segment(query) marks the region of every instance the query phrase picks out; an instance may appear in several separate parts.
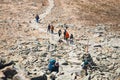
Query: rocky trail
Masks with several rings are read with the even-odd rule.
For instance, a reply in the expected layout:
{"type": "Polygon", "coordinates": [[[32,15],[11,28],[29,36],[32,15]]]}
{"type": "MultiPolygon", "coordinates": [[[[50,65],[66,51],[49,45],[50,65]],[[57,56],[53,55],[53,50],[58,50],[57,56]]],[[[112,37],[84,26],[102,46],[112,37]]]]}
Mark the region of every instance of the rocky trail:
{"type": "MultiPolygon", "coordinates": [[[[85,27],[81,25],[73,24],[64,24],[66,23],[61,24],[54,22],[48,21],[49,16],[52,16],[52,12],[55,10],[57,5],[56,0],[48,0],[48,5],[39,15],[40,19],[40,23],[36,23],[34,18],[28,17],[31,19],[23,23],[19,25],[26,28],[26,23],[27,25],[27,29],[29,30],[23,30],[27,35],[28,36],[22,35],[21,34],[21,32],[17,33],[20,35],[12,44],[10,37],[10,41],[5,41],[8,39],[0,39],[0,51],[1,49],[0,56],[0,63],[3,64],[13,64],[10,66],[8,66],[2,69],[0,69],[0,80],[51,80],[50,77],[52,74],[56,76],[56,80],[120,80],[120,35],[119,31],[114,32],[110,31],[110,27],[109,25],[99,24],[94,27],[88,26],[85,27]],[[88,75],[86,76],[81,66],[84,54],[90,54],[93,61],[96,64],[95,69],[88,69],[88,75]],[[71,32],[74,36],[74,44],[67,43],[63,38],[63,34],[60,38],[57,33],[58,29],[64,30],[66,26],[68,27],[67,31],[71,34],[71,32]],[[49,60],[52,59],[56,59],[57,63],[58,61],[60,66],[59,69],[59,73],[54,73],[54,72],[50,74],[48,70],[47,71],[49,60]],[[54,23],[53,25],[55,26],[55,30],[54,34],[47,32],[47,27],[49,23],[54,23]],[[59,39],[63,40],[62,44],[58,42],[59,39]]],[[[10,34],[8,31],[7,35],[10,34]]],[[[13,33],[11,30],[11,35],[13,33]]],[[[27,17],[24,19],[27,20],[27,17]]]]}

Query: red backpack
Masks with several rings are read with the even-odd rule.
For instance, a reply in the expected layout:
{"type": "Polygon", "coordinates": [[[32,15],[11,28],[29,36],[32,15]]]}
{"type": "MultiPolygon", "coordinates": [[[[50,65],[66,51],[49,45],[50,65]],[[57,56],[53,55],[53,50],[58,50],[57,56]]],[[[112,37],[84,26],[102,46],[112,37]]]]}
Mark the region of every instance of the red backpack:
{"type": "Polygon", "coordinates": [[[54,26],[52,24],[51,26],[51,30],[54,30],[54,26]]]}
{"type": "Polygon", "coordinates": [[[66,36],[65,34],[66,38],[69,38],[69,34],[66,30],[66,36]]]}

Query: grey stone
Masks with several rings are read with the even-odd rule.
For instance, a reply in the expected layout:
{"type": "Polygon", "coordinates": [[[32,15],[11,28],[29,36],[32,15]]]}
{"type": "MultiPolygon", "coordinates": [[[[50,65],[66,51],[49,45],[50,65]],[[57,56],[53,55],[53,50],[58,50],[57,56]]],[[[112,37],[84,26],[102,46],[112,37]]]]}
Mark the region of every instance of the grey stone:
{"type": "Polygon", "coordinates": [[[120,75],[120,66],[116,71],[116,73],[120,75]]]}
{"type": "Polygon", "coordinates": [[[102,72],[109,72],[108,67],[104,65],[102,65],[99,67],[99,71],[102,72]]]}
{"type": "Polygon", "coordinates": [[[42,76],[38,76],[38,77],[31,78],[31,80],[47,80],[47,77],[44,73],[42,76]]]}
{"type": "Polygon", "coordinates": [[[112,46],[117,49],[120,47],[118,46],[112,46]]]}
{"type": "Polygon", "coordinates": [[[94,45],[94,47],[103,47],[100,45],[94,45]]]}
{"type": "Polygon", "coordinates": [[[118,57],[119,56],[115,53],[113,53],[112,56],[113,59],[117,59],[118,57]]]}
{"type": "Polygon", "coordinates": [[[23,54],[28,55],[31,51],[31,49],[27,48],[29,49],[25,49],[18,52],[21,54],[23,54]]]}
{"type": "Polygon", "coordinates": [[[13,80],[22,80],[20,76],[15,76],[14,75],[13,80]]]}
{"type": "Polygon", "coordinates": [[[66,61],[61,64],[63,65],[69,65],[67,61],[66,61]]]}
{"type": "Polygon", "coordinates": [[[15,75],[12,80],[29,80],[31,79],[27,78],[26,77],[23,73],[19,73],[15,75]]]}
{"type": "Polygon", "coordinates": [[[12,79],[15,74],[17,74],[17,71],[13,69],[9,68],[8,68],[2,72],[4,73],[4,74],[6,78],[8,78],[12,79]]]}
{"type": "Polygon", "coordinates": [[[44,53],[40,56],[44,57],[47,57],[48,53],[44,53]]]}

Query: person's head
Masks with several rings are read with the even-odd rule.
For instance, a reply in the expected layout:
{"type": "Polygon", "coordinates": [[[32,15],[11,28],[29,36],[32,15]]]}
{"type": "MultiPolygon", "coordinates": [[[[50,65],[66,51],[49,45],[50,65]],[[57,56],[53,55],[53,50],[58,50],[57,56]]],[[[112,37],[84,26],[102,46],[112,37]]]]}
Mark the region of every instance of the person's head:
{"type": "Polygon", "coordinates": [[[56,61],[55,66],[59,66],[59,63],[57,62],[56,61]]]}
{"type": "Polygon", "coordinates": [[[67,29],[68,29],[67,25],[66,28],[67,29]]]}

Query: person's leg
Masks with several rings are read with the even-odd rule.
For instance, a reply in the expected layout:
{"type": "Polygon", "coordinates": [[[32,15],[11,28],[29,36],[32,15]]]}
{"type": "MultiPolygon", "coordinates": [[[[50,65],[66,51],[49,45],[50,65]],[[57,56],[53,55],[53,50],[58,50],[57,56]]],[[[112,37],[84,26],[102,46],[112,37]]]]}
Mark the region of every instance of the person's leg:
{"type": "Polygon", "coordinates": [[[61,37],[61,34],[60,35],[61,37]]]}
{"type": "Polygon", "coordinates": [[[48,30],[47,28],[47,32],[50,32],[49,28],[48,30]]]}
{"type": "Polygon", "coordinates": [[[60,38],[60,33],[59,36],[60,38]]]}
{"type": "Polygon", "coordinates": [[[69,43],[68,38],[66,38],[66,41],[68,45],[69,43]]]}
{"type": "Polygon", "coordinates": [[[73,44],[73,39],[71,39],[70,41],[70,45],[71,43],[73,46],[74,42],[73,44]]]}
{"type": "Polygon", "coordinates": [[[48,29],[48,30],[50,34],[50,29],[48,29]]]}
{"type": "Polygon", "coordinates": [[[39,21],[39,19],[37,17],[36,20],[37,24],[39,21]]]}
{"type": "Polygon", "coordinates": [[[51,30],[51,31],[53,35],[53,30],[51,30]]]}
{"type": "Polygon", "coordinates": [[[51,33],[53,33],[53,30],[51,30],[51,33]]]}
{"type": "Polygon", "coordinates": [[[64,40],[66,40],[65,35],[64,36],[64,40]]]}
{"type": "Polygon", "coordinates": [[[36,21],[37,23],[37,19],[36,17],[36,21]]]}
{"type": "Polygon", "coordinates": [[[59,70],[59,67],[56,67],[56,71],[58,74],[59,70]]]}
{"type": "Polygon", "coordinates": [[[37,24],[39,21],[39,19],[37,19],[37,24]]]}
{"type": "Polygon", "coordinates": [[[72,44],[72,40],[70,38],[70,44],[72,44]]]}
{"type": "Polygon", "coordinates": [[[54,70],[54,71],[58,73],[59,71],[59,67],[55,67],[54,70]]]}
{"type": "Polygon", "coordinates": [[[85,75],[87,76],[88,75],[87,70],[86,68],[85,70],[85,75]]]}
{"type": "Polygon", "coordinates": [[[53,29],[52,31],[52,35],[54,33],[53,29]]]}

